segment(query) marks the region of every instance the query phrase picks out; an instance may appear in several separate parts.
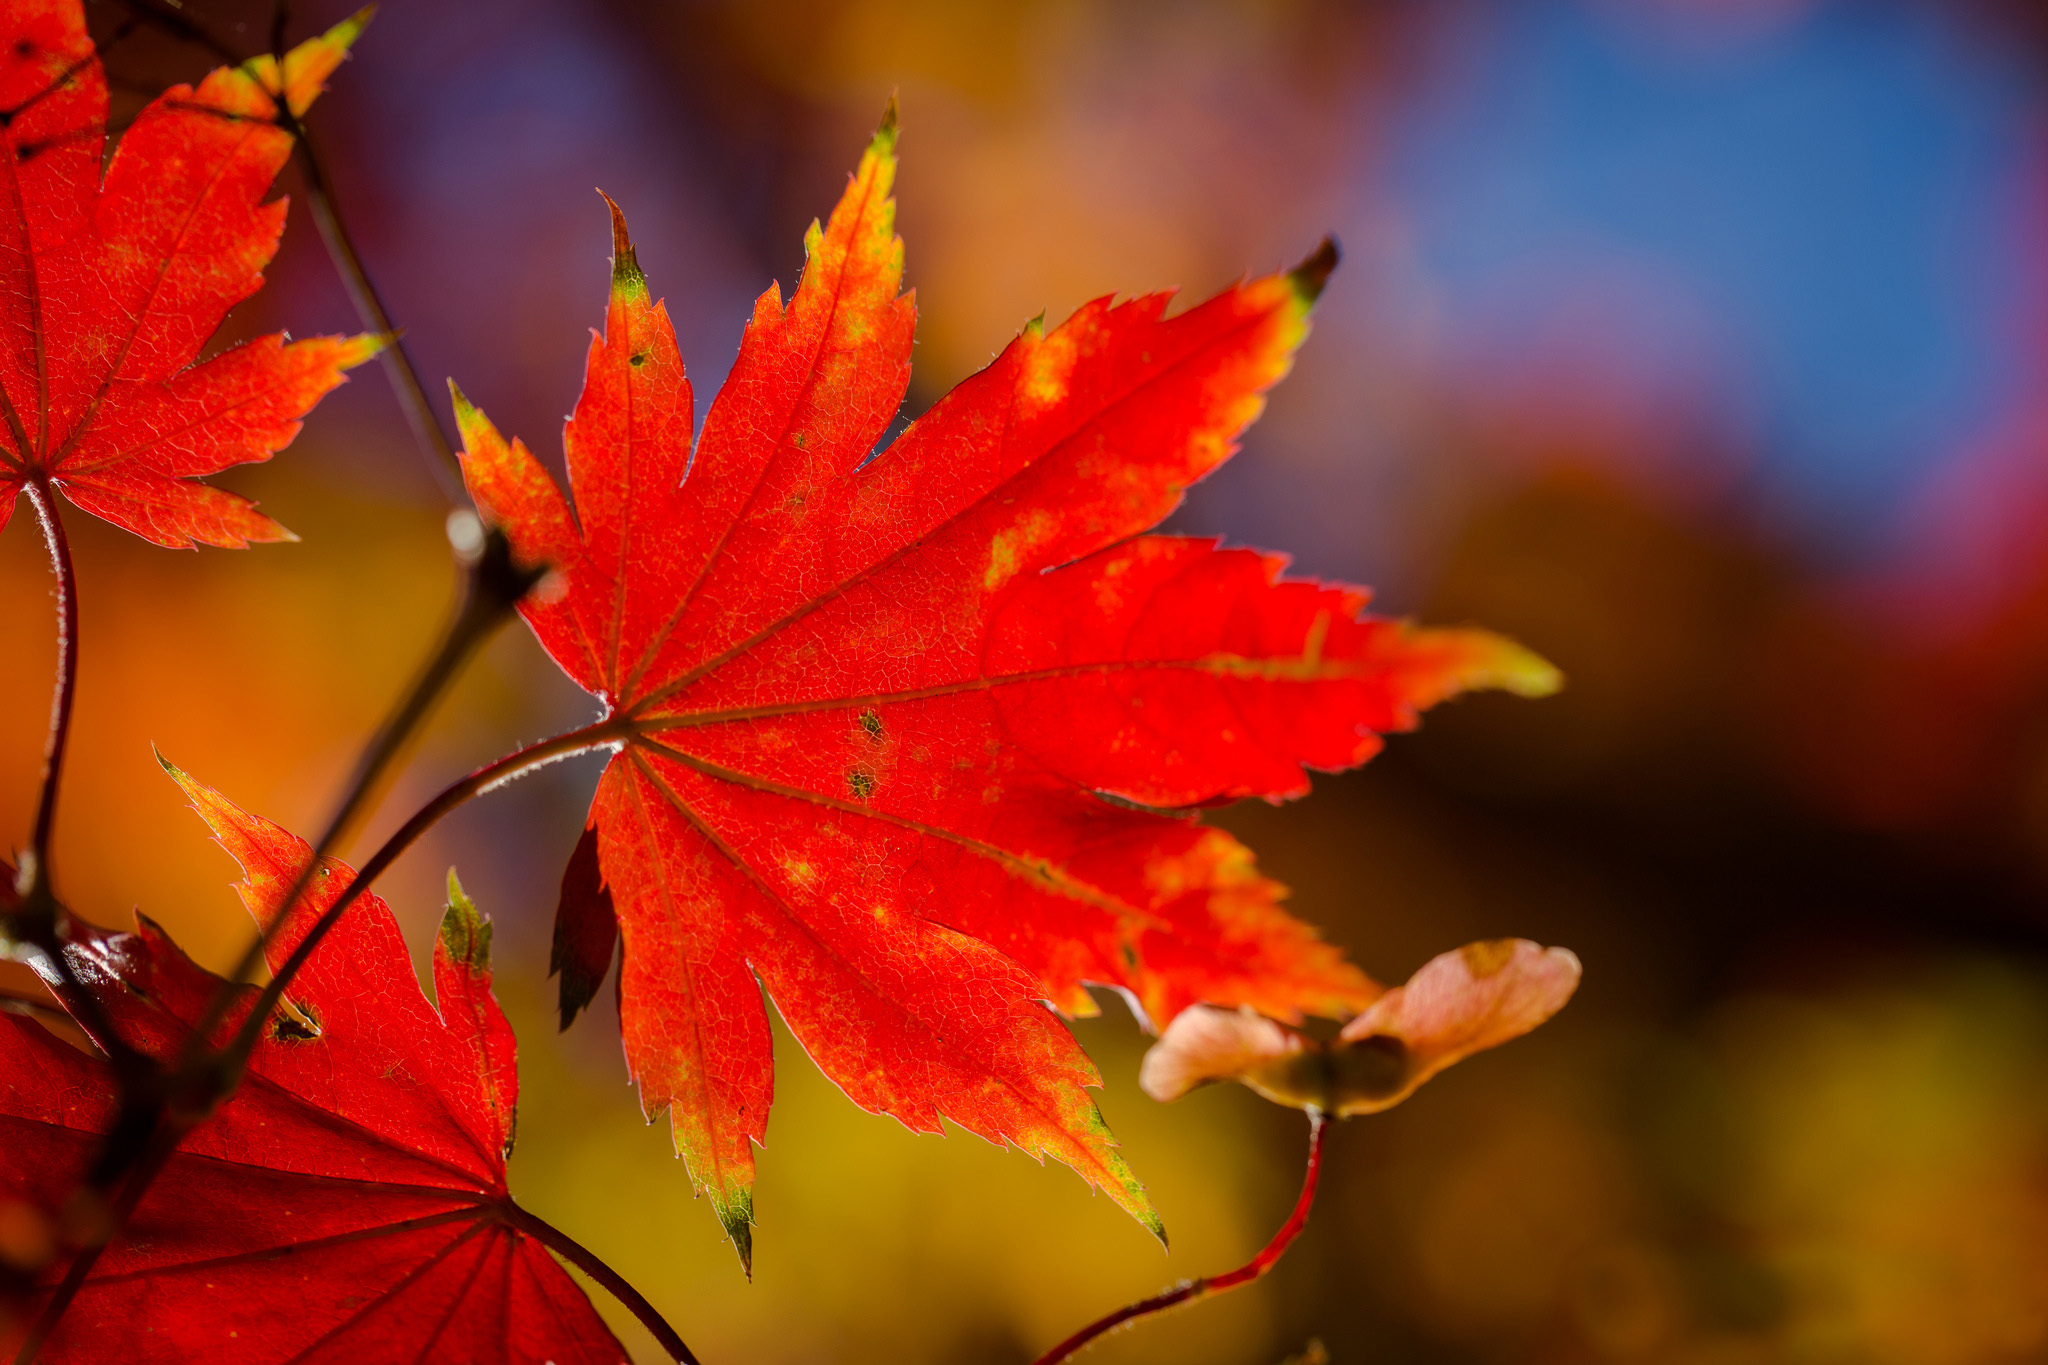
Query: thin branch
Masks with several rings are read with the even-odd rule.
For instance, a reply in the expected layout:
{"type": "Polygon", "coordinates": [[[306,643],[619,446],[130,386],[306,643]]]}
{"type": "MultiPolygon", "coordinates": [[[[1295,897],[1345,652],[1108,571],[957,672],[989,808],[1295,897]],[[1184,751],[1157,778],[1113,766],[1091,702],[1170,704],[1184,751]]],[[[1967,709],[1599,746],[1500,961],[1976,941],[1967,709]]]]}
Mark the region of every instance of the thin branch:
{"type": "MultiPolygon", "coordinates": [[[[309,129],[280,99],[276,124],[295,139],[309,205],[318,229],[366,330],[389,340],[380,354],[397,400],[444,493],[452,503],[457,501],[462,487],[460,468],[453,446],[433,406],[418,367],[366,267],[336,203],[325,162],[309,129]]],[[[126,4],[179,38],[204,48],[218,59],[237,66],[246,59],[164,0],[123,0],[126,4]]],[[[281,69],[289,7],[280,3],[273,11],[270,42],[281,69]]]]}
{"type": "MultiPolygon", "coordinates": [[[[240,65],[246,58],[222,42],[182,12],[180,8],[163,0],[124,0],[130,8],[175,37],[204,49],[216,59],[231,65],[240,65]]],[[[101,45],[102,52],[107,45],[101,45]]]]}
{"type": "Polygon", "coordinates": [[[532,1236],[573,1264],[609,1292],[638,1319],[677,1365],[701,1365],[674,1329],[639,1291],[595,1254],[567,1235],[526,1210],[507,1201],[504,1207],[513,1225],[532,1236]]]}
{"type": "Polygon", "coordinates": [[[287,0],[276,0],[273,7],[270,35],[270,51],[281,73],[286,52],[285,35],[290,22],[291,8],[287,0]]]}
{"type": "Polygon", "coordinates": [[[280,108],[280,125],[295,136],[309,207],[335,266],[349,292],[365,328],[388,340],[380,354],[390,383],[416,439],[444,493],[451,502],[459,502],[462,485],[461,465],[421,378],[419,368],[370,275],[335,202],[324,160],[308,129],[286,108],[280,108]]]}
{"type": "Polygon", "coordinates": [[[1186,1281],[1172,1289],[1117,1310],[1077,1332],[1035,1360],[1032,1365],[1061,1365],[1097,1338],[1134,1321],[1251,1283],[1268,1272],[1303,1230],[1315,1196],[1329,1121],[1320,1111],[1310,1110],[1310,1147],[1302,1191],[1291,1214],[1269,1243],[1245,1265],[1219,1275],[1186,1281]]]}

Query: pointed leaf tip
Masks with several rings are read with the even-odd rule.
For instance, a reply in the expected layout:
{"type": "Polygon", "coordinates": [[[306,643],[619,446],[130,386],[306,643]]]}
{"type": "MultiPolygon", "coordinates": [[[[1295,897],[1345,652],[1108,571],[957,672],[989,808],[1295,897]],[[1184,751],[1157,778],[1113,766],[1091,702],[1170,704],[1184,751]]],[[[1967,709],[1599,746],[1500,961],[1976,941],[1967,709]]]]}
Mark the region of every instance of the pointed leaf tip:
{"type": "Polygon", "coordinates": [[[1161,1218],[1147,1198],[1143,1212],[1139,1217],[1140,1222],[1158,1241],[1163,1251],[1170,1253],[1171,1249],[1169,1236],[1161,1218]]]}
{"type": "Polygon", "coordinates": [[[897,95],[892,92],[870,144],[870,150],[877,155],[892,155],[897,142],[899,133],[899,116],[897,95]]]}
{"type": "Polygon", "coordinates": [[[351,45],[375,16],[380,6],[373,0],[330,30],[330,36],[346,45],[351,45]]]}
{"type": "Polygon", "coordinates": [[[1341,251],[1335,236],[1326,236],[1315,251],[1291,271],[1287,278],[1305,302],[1312,304],[1319,298],[1330,276],[1341,260],[1341,251]]]}
{"type": "Polygon", "coordinates": [[[340,369],[345,370],[352,369],[377,356],[398,339],[396,333],[365,333],[343,340],[341,353],[337,362],[340,369]]]}
{"type": "Polygon", "coordinates": [[[711,1191],[712,1202],[717,1216],[734,1245],[747,1280],[752,1281],[752,1239],[753,1211],[751,1190],[741,1186],[725,1196],[715,1189],[711,1191]]]}
{"type": "Polygon", "coordinates": [[[488,419],[451,378],[448,382],[453,410],[459,431],[466,444],[470,442],[472,429],[479,428],[485,431],[490,430],[488,419]]]}
{"type": "Polygon", "coordinates": [[[611,217],[614,247],[612,274],[613,290],[635,290],[644,292],[646,287],[644,274],[638,264],[635,250],[631,242],[625,217],[619,206],[610,196],[600,189],[599,193],[606,203],[611,217]]]}
{"type": "Polygon", "coordinates": [[[447,880],[447,903],[439,931],[440,942],[450,961],[462,965],[474,974],[489,971],[492,924],[479,911],[460,883],[455,869],[451,866],[447,880]]]}
{"type": "Polygon", "coordinates": [[[1528,699],[1552,696],[1565,686],[1564,674],[1545,658],[1519,645],[1513,645],[1497,667],[1503,690],[1528,699]]]}
{"type": "Polygon", "coordinates": [[[282,57],[280,76],[278,59],[267,54],[253,59],[244,68],[273,96],[281,95],[292,117],[302,117],[324,90],[326,81],[349,54],[350,49],[375,13],[375,4],[364,7],[318,36],[297,45],[282,57]]]}

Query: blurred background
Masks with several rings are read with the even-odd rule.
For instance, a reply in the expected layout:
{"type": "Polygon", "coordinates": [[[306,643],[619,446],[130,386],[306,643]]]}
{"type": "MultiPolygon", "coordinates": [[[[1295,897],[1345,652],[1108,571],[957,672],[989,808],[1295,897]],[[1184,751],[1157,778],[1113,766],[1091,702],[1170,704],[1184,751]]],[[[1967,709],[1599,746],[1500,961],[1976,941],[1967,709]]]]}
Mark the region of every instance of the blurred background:
{"type": "MultiPolygon", "coordinates": [[[[1385,611],[1507,630],[1560,664],[1571,689],[1543,703],[1471,698],[1292,807],[1224,811],[1308,917],[1389,982],[1467,939],[1515,933],[1576,948],[1588,971],[1580,997],[1539,1034],[1455,1069],[1395,1112],[1342,1126],[1310,1231],[1268,1281],[1111,1340],[1091,1360],[1273,1365],[1320,1337],[1335,1362],[1997,1362],[2048,1359],[2048,26],[2037,6],[1956,0],[1012,0],[389,0],[313,117],[363,253],[420,358],[553,461],[608,275],[601,187],[623,204],[705,403],[730,364],[753,295],[798,273],[804,225],[829,208],[892,89],[902,101],[901,225],[921,312],[912,414],[996,353],[1025,319],[1105,293],[1182,286],[1191,298],[1297,259],[1333,230],[1348,250],[1300,363],[1235,461],[1193,495],[1174,526],[1293,553],[1300,571],[1374,584],[1385,611]]],[[[1237,1265],[1280,1223],[1300,1179],[1304,1123],[1232,1086],[1157,1107],[1134,1086],[1144,1039],[1119,1007],[1077,1028],[1108,1076],[1101,1102],[1174,1234],[1172,1255],[1070,1175],[963,1136],[919,1137],[853,1108],[782,1033],[751,1286],[626,1085],[611,1018],[556,1035],[544,976],[554,889],[599,767],[562,764],[456,814],[382,885],[424,954],[451,862],[499,926],[498,983],[521,1034],[525,1092],[514,1190],[641,1285],[707,1362],[1020,1362],[1097,1314],[1178,1278],[1237,1265]]],[[[451,605],[442,500],[378,370],[361,370],[275,463],[222,477],[302,535],[301,545],[172,555],[75,516],[84,604],[83,692],[57,853],[61,892],[107,924],[140,906],[217,966],[246,935],[231,868],[152,761],[150,745],[252,810],[310,832],[451,605]]],[[[471,672],[360,839],[358,859],[428,793],[512,746],[589,719],[593,708],[514,626],[471,672]]],[[[0,534],[0,829],[27,837],[52,658],[48,572],[29,517],[0,534]]],[[[228,336],[357,328],[297,199],[281,257],[228,336]]],[[[118,115],[211,59],[149,26],[112,49],[118,115]]],[[[269,4],[189,0],[182,13],[240,51],[268,44],[269,4]]],[[[300,0],[293,39],[340,18],[350,0],[300,0]]],[[[129,11],[94,0],[97,33],[129,11]]]]}

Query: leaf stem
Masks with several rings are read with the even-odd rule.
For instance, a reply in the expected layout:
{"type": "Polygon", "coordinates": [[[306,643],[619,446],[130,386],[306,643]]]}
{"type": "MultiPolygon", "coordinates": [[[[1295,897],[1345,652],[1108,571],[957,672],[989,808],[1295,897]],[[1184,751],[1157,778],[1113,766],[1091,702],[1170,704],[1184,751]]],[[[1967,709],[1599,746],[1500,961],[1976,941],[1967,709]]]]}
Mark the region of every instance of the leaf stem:
{"type": "MultiPolygon", "coordinates": [[[[562,758],[613,744],[627,732],[618,721],[610,719],[526,747],[477,771],[449,787],[424,806],[382,845],[277,969],[230,1042],[218,1054],[219,1061],[236,1077],[261,1034],[261,1029],[297,973],[339,919],[388,867],[441,818],[476,796],[504,784],[526,772],[562,758]]],[[[273,934],[282,916],[272,922],[273,934]]]]}
{"type": "Polygon", "coordinates": [[[45,480],[39,478],[26,481],[23,488],[35,511],[47,545],[56,582],[57,608],[57,678],[53,696],[42,783],[31,844],[34,867],[28,871],[30,883],[49,883],[49,853],[72,720],[78,672],[78,645],[79,625],[76,580],[68,539],[52,491],[45,480]]]}
{"type": "Polygon", "coordinates": [[[1070,1359],[1097,1338],[1131,1322],[1250,1283],[1268,1272],[1304,1229],[1317,1189],[1329,1120],[1322,1112],[1311,1109],[1309,1154],[1301,1193],[1291,1214],[1267,1245],[1245,1265],[1222,1274],[1186,1281],[1169,1290],[1124,1307],[1084,1327],[1036,1359],[1032,1365],[1057,1365],[1070,1359]]]}
{"type": "MultiPolygon", "coordinates": [[[[473,651],[511,612],[538,575],[514,565],[503,537],[493,536],[469,569],[463,602],[427,665],[364,751],[347,790],[309,859],[268,925],[256,934],[227,980],[234,985],[252,978],[267,945],[284,927],[316,874],[320,859],[328,855],[376,787],[394,758],[399,754],[473,651]]],[[[232,991],[223,989],[210,1004],[191,1037],[193,1049],[203,1049],[230,1007],[232,991]]]]}
{"type": "Polygon", "coordinates": [[[30,848],[24,854],[13,891],[17,902],[3,912],[7,937],[32,947],[43,961],[43,977],[74,1019],[114,1060],[124,1088],[137,1084],[146,1062],[120,1039],[96,996],[81,983],[63,950],[65,910],[54,895],[50,851],[73,715],[78,673],[79,612],[75,571],[68,540],[55,497],[45,478],[35,478],[22,485],[42,529],[57,584],[57,672],[40,794],[30,848]]]}
{"type": "Polygon", "coordinates": [[[701,1365],[674,1329],[641,1293],[593,1252],[530,1212],[507,1200],[503,1207],[512,1225],[532,1236],[570,1262],[609,1292],[638,1319],[677,1365],[701,1365]]]}

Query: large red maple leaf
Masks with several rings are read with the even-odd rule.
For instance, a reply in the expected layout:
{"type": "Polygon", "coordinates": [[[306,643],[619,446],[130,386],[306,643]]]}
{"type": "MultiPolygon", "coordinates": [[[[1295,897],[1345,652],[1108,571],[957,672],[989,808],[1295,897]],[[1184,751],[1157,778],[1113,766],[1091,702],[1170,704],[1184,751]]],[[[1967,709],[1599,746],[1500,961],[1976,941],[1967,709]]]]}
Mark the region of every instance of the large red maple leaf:
{"type": "Polygon", "coordinates": [[[1426,631],[1363,616],[1364,590],[1279,578],[1282,560],[1201,540],[1141,536],[1221,461],[1287,367],[1336,252],[1167,317],[1168,294],[1092,302],[1051,333],[1035,325],[871,459],[907,388],[914,315],[893,230],[894,116],[877,135],[827,225],[810,230],[802,282],[786,306],[775,286],[758,299],[735,364],[692,450],[692,399],[667,315],[650,296],[617,210],[610,308],[565,438],[573,506],[535,459],[457,395],[466,474],[478,505],[528,560],[556,565],[561,589],[521,608],[553,659],[612,710],[622,736],[566,879],[557,939],[566,1020],[597,986],[622,933],[621,1004],[625,1051],[650,1116],[669,1111],[678,1148],[746,1256],[753,1166],[773,1091],[764,988],[810,1055],[858,1104],[934,1133],[941,1119],[1067,1163],[1156,1230],[1158,1221],[1085,1092],[1099,1077],[1052,1011],[1093,1012],[1084,982],[1124,988],[1159,1025],[1194,1000],[1249,1005],[1279,1018],[1356,1013],[1380,989],[1276,904],[1282,894],[1233,838],[1174,810],[1240,797],[1286,798],[1307,790],[1304,769],[1355,765],[1424,706],[1465,687],[1550,688],[1555,675],[1526,651],[1479,631],[1426,631]]]}
{"type": "MultiPolygon", "coordinates": [[[[395,919],[379,897],[363,895],[292,982],[287,1001],[254,1050],[242,1086],[214,1117],[188,1135],[90,1275],[40,1358],[50,1360],[279,1362],[421,1360],[619,1365],[627,1355],[512,1201],[505,1181],[518,1093],[514,1037],[490,990],[489,927],[451,881],[451,899],[433,955],[438,1010],[423,997],[395,919]]],[[[38,1210],[52,1226],[113,1118],[119,1095],[110,1069],[24,1019],[0,1015],[0,1209],[38,1210]]],[[[82,931],[72,960],[130,1046],[172,1061],[223,981],[192,963],[157,927],[142,919],[133,935],[82,931]]],[[[240,893],[259,921],[269,922],[312,853],[308,844],[174,772],[220,841],[245,869],[240,893]]],[[[353,880],[351,868],[326,859],[304,902],[324,908],[353,880]]],[[[63,1256],[48,1264],[15,1327],[15,1340],[67,1265],[63,1256]]],[[[298,914],[269,948],[274,969],[318,915],[298,914]]],[[[257,990],[241,986],[234,1019],[250,1007],[257,990]]],[[[0,1322],[0,1355],[15,1350],[0,1322]]]]}
{"type": "Polygon", "coordinates": [[[362,25],[359,17],[294,50],[280,68],[272,58],[214,71],[198,87],[176,86],[145,107],[102,172],[108,99],[106,80],[76,0],[12,0],[0,9],[0,421],[0,525],[4,525],[24,484],[47,483],[81,508],[160,544],[236,546],[291,537],[244,498],[196,481],[235,464],[266,459],[296,436],[305,412],[380,344],[373,338],[318,338],[292,343],[272,334],[193,364],[228,310],[257,289],[285,222],[286,201],[261,202],[293,144],[278,122],[279,99],[301,114],[362,25]]]}

